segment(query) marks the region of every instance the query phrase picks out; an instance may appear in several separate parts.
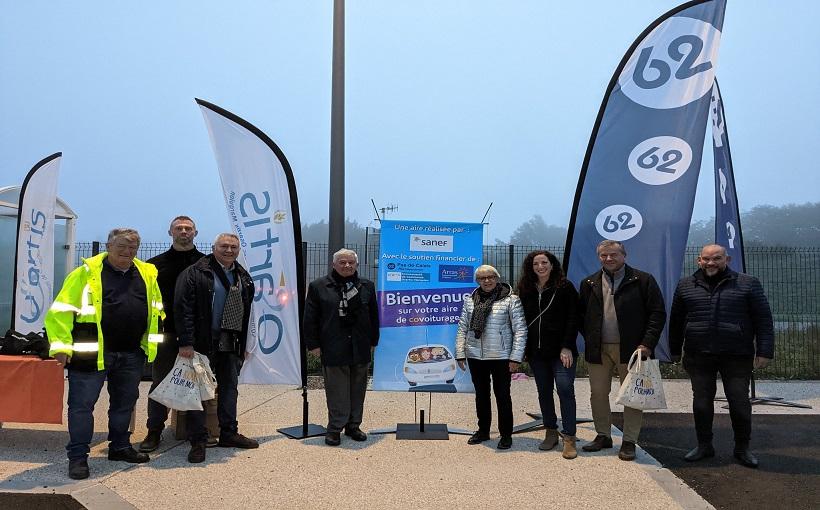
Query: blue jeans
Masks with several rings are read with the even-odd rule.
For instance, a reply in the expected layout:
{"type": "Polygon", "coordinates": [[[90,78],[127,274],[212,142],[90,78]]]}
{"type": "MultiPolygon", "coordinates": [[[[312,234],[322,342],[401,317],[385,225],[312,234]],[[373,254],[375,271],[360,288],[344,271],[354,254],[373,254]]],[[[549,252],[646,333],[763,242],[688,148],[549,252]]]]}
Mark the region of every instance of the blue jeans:
{"type": "Polygon", "coordinates": [[[93,412],[104,382],[108,381],[109,404],[108,419],[109,451],[118,451],[131,447],[129,427],[132,413],[139,394],[139,385],[146,356],[141,349],[136,351],[104,353],[105,369],[102,371],[85,371],[72,369],[69,362],[68,369],[69,390],[68,395],[68,427],[70,440],[66,447],[69,460],[85,459],[90,451],[89,445],[93,437],[94,427],[94,419],[93,412]]]}
{"type": "Polygon", "coordinates": [[[557,429],[557,422],[553,394],[553,382],[558,392],[562,423],[562,434],[570,436],[576,436],[576,403],[574,389],[574,384],[577,360],[573,360],[573,365],[569,368],[564,367],[560,359],[546,360],[534,356],[529,362],[534,374],[538,393],[539,401],[545,427],[549,429],[557,429]]]}

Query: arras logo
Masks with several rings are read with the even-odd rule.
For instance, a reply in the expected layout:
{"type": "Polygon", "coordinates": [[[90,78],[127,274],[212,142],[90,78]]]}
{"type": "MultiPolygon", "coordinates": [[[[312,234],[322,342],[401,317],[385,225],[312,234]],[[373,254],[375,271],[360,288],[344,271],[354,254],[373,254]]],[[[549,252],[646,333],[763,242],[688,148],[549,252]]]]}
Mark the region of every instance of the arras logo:
{"type": "Polygon", "coordinates": [[[453,236],[439,235],[411,235],[410,240],[410,251],[448,252],[453,252],[453,236]]]}

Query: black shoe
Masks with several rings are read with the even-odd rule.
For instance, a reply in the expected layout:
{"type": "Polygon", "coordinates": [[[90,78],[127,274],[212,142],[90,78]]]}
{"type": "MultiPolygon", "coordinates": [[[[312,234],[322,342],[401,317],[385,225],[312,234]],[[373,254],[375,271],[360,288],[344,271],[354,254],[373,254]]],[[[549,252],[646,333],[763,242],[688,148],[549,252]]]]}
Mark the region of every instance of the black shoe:
{"type": "Polygon", "coordinates": [[[471,445],[479,444],[490,439],[489,434],[477,431],[468,439],[467,443],[471,445]]]}
{"type": "Polygon", "coordinates": [[[188,463],[201,463],[205,461],[206,455],[206,443],[201,441],[193,443],[187,457],[188,463]]]}
{"type": "Polygon", "coordinates": [[[623,441],[620,449],[618,454],[618,458],[625,461],[633,461],[636,457],[636,446],[634,442],[627,441],[623,441]]]}
{"type": "Polygon", "coordinates": [[[511,448],[512,444],[512,440],[511,436],[502,436],[499,440],[497,445],[496,448],[500,450],[506,450],[511,448]]]}
{"type": "Polygon", "coordinates": [[[133,447],[129,447],[123,450],[111,451],[109,449],[108,455],[108,459],[114,461],[124,461],[130,463],[145,463],[150,460],[148,454],[137,452],[133,447]]]}
{"type": "Polygon", "coordinates": [[[246,449],[254,449],[259,447],[258,442],[243,435],[238,433],[236,433],[225,436],[220,435],[218,446],[221,447],[232,447],[246,449]]]}
{"type": "Polygon", "coordinates": [[[608,437],[600,434],[595,437],[593,441],[583,446],[581,450],[588,452],[596,452],[605,449],[612,448],[613,445],[611,437],[608,437]]]}
{"type": "Polygon", "coordinates": [[[757,458],[748,450],[748,447],[743,449],[735,449],[734,456],[738,461],[742,465],[746,467],[753,468],[758,468],[759,462],[757,458]]]}
{"type": "Polygon", "coordinates": [[[344,433],[347,436],[351,437],[355,441],[363,442],[367,440],[367,436],[359,427],[354,428],[346,429],[344,433]]]}
{"type": "Polygon", "coordinates": [[[68,475],[71,479],[78,480],[87,479],[89,476],[89,470],[87,462],[87,459],[76,459],[69,461],[68,475]]]}
{"type": "Polygon", "coordinates": [[[327,431],[325,437],[325,444],[329,446],[340,446],[341,442],[340,432],[333,432],[327,431]]]}
{"type": "Polygon", "coordinates": [[[152,452],[156,450],[160,444],[162,440],[162,430],[149,430],[144,440],[140,444],[138,452],[147,453],[152,452]]]}
{"type": "Polygon", "coordinates": [[[700,444],[695,448],[690,451],[684,456],[684,460],[690,462],[694,462],[699,461],[706,458],[710,458],[715,456],[715,451],[711,442],[706,444],[700,444]]]}

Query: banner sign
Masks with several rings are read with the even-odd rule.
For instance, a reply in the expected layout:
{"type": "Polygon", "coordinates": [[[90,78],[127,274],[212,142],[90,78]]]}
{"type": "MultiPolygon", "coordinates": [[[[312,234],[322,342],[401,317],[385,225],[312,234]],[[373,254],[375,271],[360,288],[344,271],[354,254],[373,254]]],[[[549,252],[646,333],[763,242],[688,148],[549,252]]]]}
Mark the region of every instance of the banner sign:
{"type": "Polygon", "coordinates": [[[729,265],[734,271],[745,272],[745,263],[739,209],[725,117],[725,111],[717,80],[715,80],[712,92],[711,105],[712,134],[715,176],[715,243],[726,248],[727,253],[731,258],[729,265]]]}
{"type": "Polygon", "coordinates": [[[383,220],[381,224],[379,266],[377,295],[380,309],[380,341],[374,355],[373,390],[441,392],[473,392],[470,374],[457,368],[455,357],[455,338],[463,302],[477,286],[474,280],[474,271],[482,262],[483,224],[420,222],[383,220]]]}
{"type": "Polygon", "coordinates": [[[13,329],[21,334],[42,333],[45,315],[53,300],[54,276],[54,224],[59,170],[62,154],[58,152],[38,162],[27,175],[22,185],[18,205],[18,219],[14,285],[12,307],[13,319],[11,323],[13,329]]]}
{"type": "MultiPolygon", "coordinates": [[[[575,284],[601,268],[596,251],[597,244],[604,239],[622,241],[627,250],[627,264],[654,275],[663,293],[668,313],[676,285],[680,277],[694,202],[725,9],[725,0],[705,0],[686,3],[660,17],[639,36],[625,55],[611,80],[594,126],[581,172],[570,222],[564,260],[569,279],[575,284]]],[[[669,360],[668,341],[665,333],[654,353],[661,360],[669,360]]]]}
{"type": "Polygon", "coordinates": [[[280,148],[259,129],[230,112],[204,101],[196,99],[203,114],[217,162],[230,224],[240,240],[241,252],[239,261],[249,272],[255,283],[255,293],[247,343],[248,356],[241,370],[239,382],[250,384],[288,384],[303,385],[306,374],[302,371],[304,351],[301,345],[301,311],[304,305],[305,286],[301,241],[301,228],[295,184],[290,166],[280,148]]]}

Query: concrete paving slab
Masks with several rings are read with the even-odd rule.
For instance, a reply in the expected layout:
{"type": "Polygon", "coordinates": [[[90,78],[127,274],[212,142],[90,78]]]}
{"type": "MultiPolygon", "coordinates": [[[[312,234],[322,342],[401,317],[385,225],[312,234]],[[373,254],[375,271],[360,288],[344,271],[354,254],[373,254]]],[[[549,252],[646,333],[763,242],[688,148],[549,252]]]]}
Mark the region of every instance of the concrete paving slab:
{"type": "MultiPolygon", "coordinates": [[[[371,435],[363,444],[346,439],[338,449],[325,446],[321,437],[302,440],[287,439],[275,429],[302,423],[301,389],[282,386],[240,386],[240,431],[261,441],[259,450],[208,449],[206,462],[195,466],[187,463],[188,444],[173,439],[170,429],[165,431],[163,444],[148,464],[132,465],[108,461],[105,438],[107,394],[103,391],[95,413],[96,430],[90,461],[92,479],[77,483],[67,478],[64,446],[67,439],[66,425],[5,424],[0,431],[0,491],[53,492],[71,494],[88,508],[167,509],[172,501],[180,508],[222,507],[227,508],[441,508],[481,508],[531,505],[561,508],[608,508],[639,503],[642,508],[710,508],[709,504],[639,448],[637,462],[621,462],[616,456],[621,434],[613,428],[616,445],[612,450],[591,454],[583,452],[574,461],[561,458],[559,449],[546,453],[536,450],[544,432],[534,431],[515,436],[512,449],[503,453],[495,449],[497,434],[494,428],[492,441],[478,446],[466,445],[466,437],[450,435],[450,441],[398,441],[392,436],[371,435]]],[[[414,408],[425,408],[430,422],[471,430],[475,427],[474,402],[472,394],[433,394],[430,408],[428,394],[367,392],[364,430],[415,421],[414,408]]],[[[755,405],[754,413],[816,414],[820,408],[820,382],[764,382],[758,384],[758,395],[776,395],[813,406],[811,410],[755,405]]],[[[534,381],[516,380],[512,387],[516,423],[527,421],[526,411],[538,411],[534,381]]],[[[691,392],[688,381],[665,381],[669,412],[691,412],[691,392]]],[[[309,390],[311,423],[324,424],[327,417],[323,390],[309,390]]],[[[142,385],[133,443],[145,436],[147,382],[142,385]]],[[[587,379],[576,380],[578,417],[589,417],[589,387],[587,379]]],[[[593,424],[582,424],[577,431],[582,443],[594,439],[593,424]]],[[[716,402],[716,412],[727,412],[716,402]]],[[[612,401],[618,384],[613,380],[612,401]]],[[[613,404],[614,412],[623,409],[613,404]]]]}

